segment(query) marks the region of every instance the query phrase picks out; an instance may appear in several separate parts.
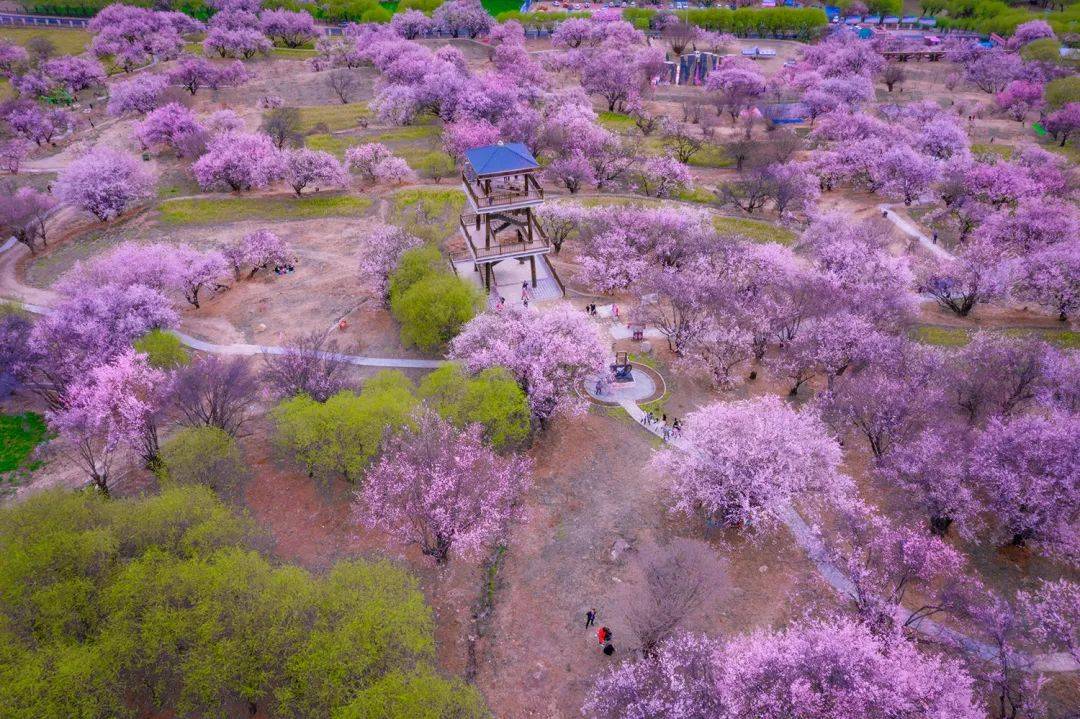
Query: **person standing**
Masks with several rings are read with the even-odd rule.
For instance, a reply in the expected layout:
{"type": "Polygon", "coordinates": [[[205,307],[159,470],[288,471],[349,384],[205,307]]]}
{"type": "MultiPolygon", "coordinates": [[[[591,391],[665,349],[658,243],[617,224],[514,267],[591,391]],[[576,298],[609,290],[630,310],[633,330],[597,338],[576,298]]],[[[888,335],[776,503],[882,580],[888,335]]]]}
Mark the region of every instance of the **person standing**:
{"type": "Polygon", "coordinates": [[[594,625],[595,621],[596,612],[595,608],[589,609],[586,614],[586,623],[585,627],[588,628],[594,625]]]}
{"type": "Polygon", "coordinates": [[[597,631],[598,641],[599,645],[603,645],[610,642],[612,635],[611,630],[605,626],[603,626],[597,631]]]}

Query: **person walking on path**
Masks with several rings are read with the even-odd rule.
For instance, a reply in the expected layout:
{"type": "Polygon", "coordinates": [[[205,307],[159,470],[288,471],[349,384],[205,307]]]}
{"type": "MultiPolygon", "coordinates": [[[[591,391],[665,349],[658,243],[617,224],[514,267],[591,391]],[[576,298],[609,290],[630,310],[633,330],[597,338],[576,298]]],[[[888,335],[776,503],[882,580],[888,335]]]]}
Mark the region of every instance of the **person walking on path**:
{"type": "Polygon", "coordinates": [[[587,611],[586,616],[586,623],[585,627],[588,628],[594,625],[595,621],[596,612],[595,608],[594,608],[587,611]]]}
{"type": "Polygon", "coordinates": [[[612,635],[611,630],[605,626],[603,626],[597,631],[598,641],[599,645],[603,645],[610,642],[612,635]]]}

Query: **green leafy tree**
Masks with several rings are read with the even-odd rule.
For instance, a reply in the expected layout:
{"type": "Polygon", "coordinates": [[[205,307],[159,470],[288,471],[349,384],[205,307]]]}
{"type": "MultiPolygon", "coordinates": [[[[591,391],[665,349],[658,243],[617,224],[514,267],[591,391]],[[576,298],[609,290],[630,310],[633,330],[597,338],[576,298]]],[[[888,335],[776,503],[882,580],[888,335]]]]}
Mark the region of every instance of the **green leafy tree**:
{"type": "Polygon", "coordinates": [[[1054,80],[1046,84],[1044,92],[1044,98],[1050,110],[1057,110],[1069,103],[1080,102],[1080,76],[1072,76],[1054,80]]]}
{"type": "Polygon", "coordinates": [[[481,699],[475,689],[459,681],[445,679],[433,673],[401,673],[387,674],[375,685],[360,692],[355,699],[334,714],[332,719],[481,719],[488,716],[481,699]]]}
{"type": "Polygon", "coordinates": [[[156,497],[111,501],[93,493],[46,492],[0,510],[0,684],[0,717],[45,719],[171,715],[224,719],[267,711],[281,717],[480,719],[488,716],[476,691],[434,672],[433,618],[414,577],[387,562],[346,561],[317,577],[298,567],[272,563],[251,548],[256,531],[250,521],[237,517],[206,487],[172,487],[156,497]]]}
{"type": "Polygon", "coordinates": [[[941,12],[946,8],[947,4],[946,0],[920,0],[919,6],[925,15],[934,16],[941,12]]]}
{"type": "Polygon", "coordinates": [[[389,290],[391,300],[402,295],[415,284],[428,277],[438,273],[444,261],[437,247],[429,244],[408,250],[402,254],[395,269],[390,275],[389,290]]]}
{"type": "Polygon", "coordinates": [[[866,4],[868,9],[872,14],[879,15],[883,17],[889,15],[900,16],[903,4],[901,0],[867,0],[866,4]]]}
{"type": "Polygon", "coordinates": [[[243,453],[232,436],[217,427],[207,426],[183,427],[161,446],[161,466],[158,473],[163,482],[187,485],[193,484],[207,486],[219,492],[234,489],[247,474],[243,453]]]}
{"type": "Polygon", "coordinates": [[[1060,53],[1061,43],[1055,39],[1051,38],[1044,38],[1030,42],[1020,49],[1020,56],[1026,61],[1034,61],[1052,64],[1061,64],[1063,59],[1060,53]]]}
{"type": "Polygon", "coordinates": [[[322,404],[305,395],[299,395],[282,402],[271,412],[276,425],[277,444],[303,465],[310,476],[328,477],[340,476],[350,481],[358,480],[379,447],[385,431],[404,425],[417,403],[411,382],[400,372],[384,371],[367,380],[359,394],[347,390],[337,393],[322,404]]]}
{"type": "Polygon", "coordinates": [[[401,338],[405,345],[431,351],[443,346],[457,335],[463,325],[473,318],[483,305],[483,297],[479,289],[470,283],[448,273],[441,272],[422,279],[396,298],[392,294],[391,307],[394,316],[401,324],[401,338]]]}
{"type": "Polygon", "coordinates": [[[137,352],[146,354],[149,364],[153,367],[160,369],[172,369],[190,364],[190,356],[177,335],[166,330],[154,329],[134,342],[134,348],[137,352]]]}
{"type": "Polygon", "coordinates": [[[513,449],[522,445],[528,437],[531,427],[531,414],[526,395],[507,370],[500,367],[490,368],[470,377],[459,364],[451,362],[426,376],[419,386],[418,393],[430,407],[459,428],[474,422],[484,426],[484,438],[497,450],[513,449]]]}

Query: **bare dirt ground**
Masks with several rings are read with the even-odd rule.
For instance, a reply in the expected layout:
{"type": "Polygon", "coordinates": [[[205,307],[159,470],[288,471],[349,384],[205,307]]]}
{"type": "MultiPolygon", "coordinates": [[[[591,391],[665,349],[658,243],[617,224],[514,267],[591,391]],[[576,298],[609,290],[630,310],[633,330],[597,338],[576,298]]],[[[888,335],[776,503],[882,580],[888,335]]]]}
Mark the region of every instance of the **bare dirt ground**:
{"type": "MultiPolygon", "coordinates": [[[[585,611],[597,607],[599,623],[613,629],[618,658],[627,656],[628,628],[614,610],[631,570],[636,548],[649,541],[664,541],[673,536],[703,537],[703,527],[666,513],[662,480],[646,466],[653,446],[651,436],[628,420],[597,412],[578,419],[556,422],[541,438],[531,452],[537,463],[533,488],[527,500],[528,521],[517,524],[511,533],[490,633],[482,646],[485,651],[477,682],[499,717],[538,717],[557,718],[579,716],[581,703],[596,674],[613,664],[599,649],[594,631],[584,629],[585,611]]],[[[708,538],[731,559],[727,587],[717,587],[715,599],[690,629],[715,634],[733,633],[785,621],[806,600],[822,591],[804,555],[779,536],[754,545],[737,536],[720,533],[708,538]]]]}

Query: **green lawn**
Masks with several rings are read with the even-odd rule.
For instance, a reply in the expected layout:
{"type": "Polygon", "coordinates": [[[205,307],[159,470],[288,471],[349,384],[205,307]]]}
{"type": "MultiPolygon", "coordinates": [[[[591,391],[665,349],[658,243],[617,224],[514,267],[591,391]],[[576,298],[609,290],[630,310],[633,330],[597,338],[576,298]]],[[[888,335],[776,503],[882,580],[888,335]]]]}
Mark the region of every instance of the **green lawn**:
{"type": "Polygon", "coordinates": [[[981,155],[985,156],[994,155],[1007,160],[1013,156],[1015,148],[1011,145],[1005,144],[987,144],[971,144],[971,150],[974,155],[981,155]]]}
{"type": "Polygon", "coordinates": [[[45,37],[55,46],[58,55],[77,55],[83,53],[92,38],[92,34],[87,31],[78,29],[46,29],[12,28],[5,27],[0,29],[0,40],[6,40],[24,46],[32,39],[36,37],[45,37]]]}
{"type": "Polygon", "coordinates": [[[675,198],[683,201],[704,204],[713,204],[716,199],[715,193],[701,186],[697,186],[691,189],[685,189],[678,193],[675,198]]]}
{"type": "Polygon", "coordinates": [[[0,414],[0,473],[6,473],[28,467],[27,460],[36,446],[45,439],[47,431],[43,416],[32,411],[20,414],[0,414]]]}
{"type": "MultiPolygon", "coordinates": [[[[912,328],[909,333],[912,338],[921,343],[945,347],[962,347],[971,341],[971,331],[963,328],[952,328],[929,325],[920,325],[912,328]]],[[[1080,332],[1061,329],[1038,329],[1017,328],[1004,330],[1005,334],[1013,336],[1023,336],[1041,339],[1065,349],[1080,349],[1080,332]]]]}
{"type": "Polygon", "coordinates": [[[621,113],[603,111],[598,114],[598,119],[600,124],[608,129],[625,131],[635,127],[634,120],[628,115],[621,113]]]}
{"type": "Polygon", "coordinates": [[[356,137],[351,137],[327,134],[314,134],[304,138],[305,146],[309,149],[328,152],[334,155],[339,159],[343,159],[346,149],[354,145],[358,144],[356,137]]]}
{"type": "Polygon", "coordinates": [[[301,60],[310,58],[317,55],[317,51],[313,48],[302,47],[298,48],[274,47],[271,51],[271,56],[287,59],[296,59],[301,60]]]}
{"type": "Polygon", "coordinates": [[[306,106],[298,107],[301,125],[300,132],[309,132],[320,126],[324,126],[328,130],[332,132],[357,127],[362,119],[370,118],[372,114],[366,102],[330,105],[306,106]]]}
{"type": "Polygon", "coordinates": [[[160,219],[164,224],[204,224],[259,219],[284,221],[339,216],[354,216],[364,214],[373,204],[372,199],[338,194],[320,194],[301,198],[291,197],[266,197],[210,199],[190,199],[166,200],[159,205],[160,219]]]}
{"type": "MultiPolygon", "coordinates": [[[[720,146],[706,143],[699,151],[692,156],[687,164],[694,167],[713,168],[724,168],[733,166],[734,162],[720,146]]],[[[644,150],[653,155],[672,155],[670,149],[666,146],[664,137],[658,134],[654,134],[644,139],[644,150]]]]}
{"type": "Polygon", "coordinates": [[[418,124],[398,127],[383,131],[366,138],[366,142],[390,143],[395,142],[408,142],[426,140],[435,141],[441,134],[441,126],[434,124],[418,124]]]}
{"type": "Polygon", "coordinates": [[[523,3],[518,0],[481,0],[482,6],[493,16],[497,16],[501,13],[511,11],[519,11],[523,3]]]}
{"type": "Polygon", "coordinates": [[[691,157],[688,163],[691,166],[709,168],[725,168],[734,166],[734,161],[728,156],[721,146],[706,144],[702,149],[691,157]]]}
{"type": "Polygon", "coordinates": [[[950,328],[925,325],[927,326],[916,326],[909,331],[910,336],[915,340],[921,343],[945,347],[960,347],[969,343],[971,338],[967,330],[960,328],[950,328]]]}
{"type": "Polygon", "coordinates": [[[417,236],[429,242],[440,242],[455,231],[458,225],[460,214],[465,204],[465,196],[461,190],[448,188],[443,190],[423,189],[405,189],[394,194],[391,207],[390,221],[417,236]]]}
{"type": "Polygon", "coordinates": [[[714,217],[713,224],[717,231],[722,234],[734,234],[742,236],[752,241],[761,243],[774,242],[784,245],[791,245],[796,239],[796,234],[788,229],[771,224],[767,222],[741,218],[723,217],[714,217]]]}

